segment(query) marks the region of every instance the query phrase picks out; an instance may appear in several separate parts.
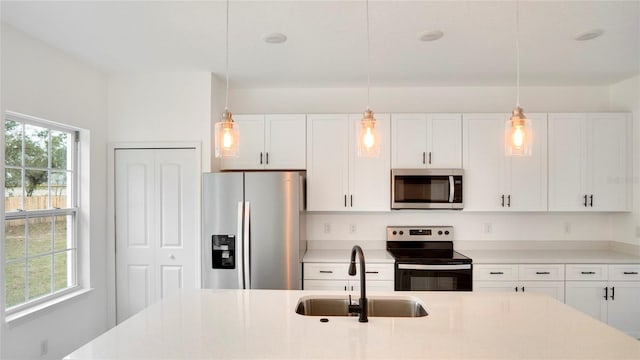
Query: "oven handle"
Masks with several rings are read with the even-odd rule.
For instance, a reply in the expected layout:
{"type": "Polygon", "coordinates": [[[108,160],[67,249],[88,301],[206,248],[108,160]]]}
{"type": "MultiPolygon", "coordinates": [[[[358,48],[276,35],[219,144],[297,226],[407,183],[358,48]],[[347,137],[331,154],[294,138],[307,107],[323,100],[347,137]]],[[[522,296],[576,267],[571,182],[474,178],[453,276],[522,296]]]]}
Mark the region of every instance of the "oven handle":
{"type": "Polygon", "coordinates": [[[449,185],[450,189],[449,194],[449,203],[453,203],[454,198],[455,190],[454,176],[449,176],[449,185]]]}
{"type": "Polygon", "coordinates": [[[462,270],[471,269],[471,264],[451,265],[432,265],[410,264],[398,264],[398,269],[407,270],[462,270]]]}

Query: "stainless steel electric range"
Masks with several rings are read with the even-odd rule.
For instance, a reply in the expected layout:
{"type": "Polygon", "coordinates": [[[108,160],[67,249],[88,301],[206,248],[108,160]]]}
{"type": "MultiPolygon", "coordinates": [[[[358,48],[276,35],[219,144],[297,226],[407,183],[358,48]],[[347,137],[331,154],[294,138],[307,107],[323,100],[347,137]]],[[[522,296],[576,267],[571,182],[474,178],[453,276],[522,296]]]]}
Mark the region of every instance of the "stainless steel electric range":
{"type": "Polygon", "coordinates": [[[472,291],[472,259],[458,252],[453,250],[453,226],[389,226],[387,230],[387,250],[395,259],[395,291],[472,291]]]}

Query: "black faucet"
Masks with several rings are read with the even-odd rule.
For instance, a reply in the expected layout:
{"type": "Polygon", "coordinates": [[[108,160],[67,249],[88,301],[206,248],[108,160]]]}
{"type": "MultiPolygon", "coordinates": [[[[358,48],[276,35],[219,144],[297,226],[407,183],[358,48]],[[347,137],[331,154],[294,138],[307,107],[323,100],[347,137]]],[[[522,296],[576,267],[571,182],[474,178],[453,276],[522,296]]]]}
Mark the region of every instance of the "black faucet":
{"type": "Polygon", "coordinates": [[[356,251],[359,255],[360,271],[360,287],[361,293],[358,306],[349,306],[350,310],[359,313],[359,322],[368,322],[368,302],[366,296],[365,269],[365,262],[363,250],[360,246],[356,245],[352,247],[350,263],[348,273],[352,276],[356,275],[355,260],[356,251]]]}

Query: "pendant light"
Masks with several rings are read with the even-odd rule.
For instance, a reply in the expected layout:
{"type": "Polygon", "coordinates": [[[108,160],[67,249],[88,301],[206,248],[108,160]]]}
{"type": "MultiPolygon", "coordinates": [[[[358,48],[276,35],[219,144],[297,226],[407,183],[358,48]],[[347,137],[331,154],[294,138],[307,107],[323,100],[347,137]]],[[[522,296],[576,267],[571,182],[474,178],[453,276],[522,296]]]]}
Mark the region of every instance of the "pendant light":
{"type": "Polygon", "coordinates": [[[505,122],[505,156],[530,156],[532,151],[532,136],[531,121],[526,118],[520,105],[520,65],[519,42],[519,2],[516,0],[516,51],[517,75],[516,90],[517,94],[516,101],[516,107],[512,112],[511,117],[505,122]]]}
{"type": "Polygon", "coordinates": [[[226,54],[226,84],[225,109],[221,116],[221,120],[215,124],[215,158],[237,157],[239,148],[239,125],[232,120],[232,115],[228,110],[229,82],[229,0],[226,0],[226,46],[225,50],[226,54]]]}
{"type": "Polygon", "coordinates": [[[369,20],[369,2],[366,0],[366,23],[367,45],[367,107],[362,118],[357,136],[358,149],[357,154],[358,157],[378,157],[380,153],[380,137],[375,126],[376,122],[372,111],[369,106],[370,102],[370,43],[369,20]]]}

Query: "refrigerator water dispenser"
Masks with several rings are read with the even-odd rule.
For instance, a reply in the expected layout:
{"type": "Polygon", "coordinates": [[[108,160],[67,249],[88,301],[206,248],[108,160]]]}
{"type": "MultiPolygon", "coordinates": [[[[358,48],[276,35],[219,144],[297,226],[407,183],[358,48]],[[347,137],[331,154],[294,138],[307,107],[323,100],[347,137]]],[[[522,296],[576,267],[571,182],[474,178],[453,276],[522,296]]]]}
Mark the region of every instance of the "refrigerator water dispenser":
{"type": "Polygon", "coordinates": [[[217,269],[235,269],[235,235],[212,235],[212,268],[217,269]]]}

